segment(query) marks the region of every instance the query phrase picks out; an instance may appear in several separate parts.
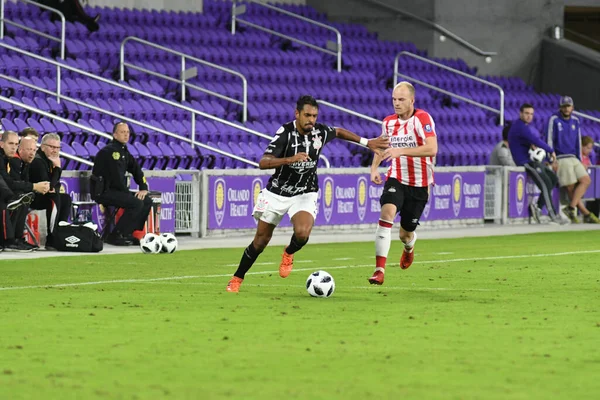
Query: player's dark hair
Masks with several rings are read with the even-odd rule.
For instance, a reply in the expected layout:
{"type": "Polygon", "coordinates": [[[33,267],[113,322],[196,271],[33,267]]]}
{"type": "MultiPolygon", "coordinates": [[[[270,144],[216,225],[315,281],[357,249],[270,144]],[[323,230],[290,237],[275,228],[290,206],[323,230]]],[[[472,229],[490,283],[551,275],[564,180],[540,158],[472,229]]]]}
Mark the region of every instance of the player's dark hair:
{"type": "Polygon", "coordinates": [[[533,105],[532,105],[528,103],[523,103],[520,107],[520,112],[521,112],[525,111],[523,110],[529,108],[533,109],[534,108],[533,105]]]}
{"type": "Polygon", "coordinates": [[[507,141],[508,139],[508,134],[510,130],[512,123],[508,122],[504,127],[502,131],[502,140],[507,141]]]}
{"type": "Polygon", "coordinates": [[[319,108],[318,104],[315,98],[311,96],[307,95],[305,95],[300,97],[297,101],[296,108],[297,111],[302,111],[305,105],[309,105],[314,107],[319,108]]]}

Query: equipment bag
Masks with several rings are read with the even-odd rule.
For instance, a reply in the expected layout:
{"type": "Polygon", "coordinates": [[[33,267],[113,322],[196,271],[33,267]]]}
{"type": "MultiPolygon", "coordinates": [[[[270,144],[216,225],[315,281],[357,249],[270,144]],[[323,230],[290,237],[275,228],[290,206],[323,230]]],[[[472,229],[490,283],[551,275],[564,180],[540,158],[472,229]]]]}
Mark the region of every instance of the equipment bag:
{"type": "Polygon", "coordinates": [[[54,238],[54,246],[58,251],[79,252],[99,252],[103,250],[103,241],[98,233],[95,225],[91,224],[87,226],[83,225],[71,225],[57,226],[53,234],[54,238]]]}

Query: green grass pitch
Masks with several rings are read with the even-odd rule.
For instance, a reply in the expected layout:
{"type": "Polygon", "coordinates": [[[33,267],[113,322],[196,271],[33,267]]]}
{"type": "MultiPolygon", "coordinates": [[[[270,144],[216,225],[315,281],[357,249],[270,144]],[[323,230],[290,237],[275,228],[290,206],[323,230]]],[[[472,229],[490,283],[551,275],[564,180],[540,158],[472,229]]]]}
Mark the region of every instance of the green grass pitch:
{"type": "Polygon", "coordinates": [[[374,243],[310,244],[297,254],[293,275],[282,280],[277,273],[282,246],[267,248],[246,278],[239,294],[225,293],[225,287],[238,262],[243,248],[183,251],[170,255],[147,255],[141,254],[0,261],[0,399],[483,399],[599,399],[600,392],[600,232],[595,231],[441,240],[418,240],[414,266],[403,272],[397,265],[402,250],[399,241],[393,241],[384,286],[370,286],[367,281],[373,269],[374,243]],[[326,299],[311,298],[304,289],[307,276],[318,268],[332,273],[337,285],[333,297],[326,299]]]}

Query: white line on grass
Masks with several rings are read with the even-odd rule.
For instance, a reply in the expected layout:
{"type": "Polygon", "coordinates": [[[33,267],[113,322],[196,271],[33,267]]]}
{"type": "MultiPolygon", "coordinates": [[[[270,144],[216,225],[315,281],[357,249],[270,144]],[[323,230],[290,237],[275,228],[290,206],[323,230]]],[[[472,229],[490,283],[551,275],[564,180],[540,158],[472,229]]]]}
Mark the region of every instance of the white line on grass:
{"type": "MultiPolygon", "coordinates": [[[[495,289],[469,288],[454,288],[432,287],[419,287],[415,285],[406,287],[388,286],[380,287],[382,286],[348,286],[344,285],[344,289],[351,289],[394,290],[414,290],[437,291],[480,291],[484,292],[493,291],[498,291],[495,289]]],[[[154,284],[167,284],[190,285],[197,285],[220,286],[224,285],[220,282],[158,282],[154,281],[152,282],[137,282],[135,283],[154,284]]],[[[264,283],[258,284],[248,284],[244,283],[244,287],[248,286],[261,287],[274,287],[297,288],[300,286],[298,285],[265,284],[264,283]]]]}
{"type": "MultiPolygon", "coordinates": [[[[126,279],[86,282],[38,285],[11,287],[0,287],[0,291],[17,290],[44,288],[53,288],[83,286],[118,283],[129,283],[163,281],[192,279],[203,278],[210,278],[229,277],[233,274],[201,275],[181,276],[143,279],[126,279]]],[[[463,258],[420,261],[414,262],[414,264],[425,264],[446,263],[472,261],[483,261],[513,259],[564,256],[582,254],[589,254],[600,253],[600,250],[586,250],[582,251],[577,251],[553,253],[506,256],[487,257],[477,258],[463,258]]],[[[335,266],[321,267],[321,269],[343,269],[373,267],[371,263],[370,264],[356,265],[335,266]]],[[[278,271],[258,271],[256,272],[249,272],[245,275],[274,274],[278,271]]],[[[314,271],[316,268],[297,268],[293,271],[314,271]]]]}

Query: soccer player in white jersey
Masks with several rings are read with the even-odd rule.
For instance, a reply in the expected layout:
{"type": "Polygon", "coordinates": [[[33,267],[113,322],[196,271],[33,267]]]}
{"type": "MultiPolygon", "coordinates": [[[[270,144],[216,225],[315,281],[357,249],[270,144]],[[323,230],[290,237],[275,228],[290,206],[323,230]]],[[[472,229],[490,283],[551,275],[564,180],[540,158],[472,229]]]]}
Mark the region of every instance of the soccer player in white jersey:
{"type": "Polygon", "coordinates": [[[258,224],[254,239],[244,251],[238,267],[225,290],[229,292],[238,292],[245,275],[268,244],[275,228],[287,213],[290,217],[294,232],[289,244],[284,250],[278,274],[285,279],[292,271],[294,254],[307,243],[317,214],[317,195],[318,189],[317,164],[323,147],[336,138],[359,143],[374,151],[384,150],[389,147],[389,139],[382,137],[368,140],[340,127],[333,127],[317,123],[318,104],[312,96],[302,96],[297,101],[294,120],[281,126],[267,148],[259,163],[259,169],[276,169],[266,187],[260,192],[253,211],[253,215],[258,224]]]}
{"type": "Polygon", "coordinates": [[[376,265],[375,272],[369,280],[371,284],[383,285],[386,262],[391,243],[391,231],[396,214],[400,213],[400,239],[405,246],[400,262],[400,268],[407,269],[412,264],[414,257],[414,248],[417,237],[415,231],[429,196],[429,186],[433,184],[433,174],[434,158],[438,150],[434,121],[426,111],[414,108],[415,88],[408,82],[400,82],[393,88],[392,99],[395,113],[385,118],[382,124],[382,136],[390,138],[390,147],[382,156],[375,154],[371,167],[371,181],[376,184],[382,184],[382,179],[377,169],[383,160],[392,160],[386,175],[386,182],[380,199],[381,209],[375,240],[376,254],[376,265]]]}

